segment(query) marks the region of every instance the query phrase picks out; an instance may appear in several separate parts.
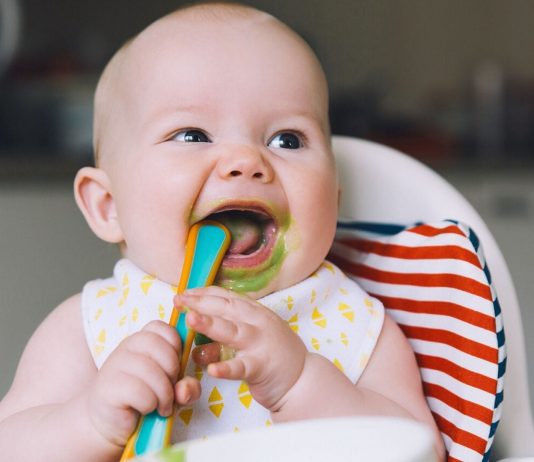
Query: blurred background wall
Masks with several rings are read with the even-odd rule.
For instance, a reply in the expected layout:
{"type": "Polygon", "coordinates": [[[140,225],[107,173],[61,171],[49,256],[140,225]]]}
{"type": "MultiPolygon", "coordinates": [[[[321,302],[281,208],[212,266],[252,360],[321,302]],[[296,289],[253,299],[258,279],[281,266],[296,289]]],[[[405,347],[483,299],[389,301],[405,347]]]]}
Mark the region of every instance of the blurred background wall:
{"type": "MultiPolygon", "coordinates": [[[[534,326],[534,276],[534,2],[527,0],[504,2],[497,0],[347,0],[327,1],[258,0],[245,2],[274,14],[301,33],[319,55],[331,84],[331,115],[333,131],[383,142],[413,155],[442,173],[472,201],[495,235],[512,270],[523,311],[530,357],[534,359],[534,339],[527,335],[534,326]]],[[[94,0],[90,2],[23,0],[0,0],[0,12],[7,21],[0,30],[0,49],[13,48],[12,59],[0,61],[0,269],[0,396],[7,391],[24,345],[37,325],[55,305],[79,290],[88,279],[108,276],[117,255],[116,249],[98,241],[87,228],[72,199],[71,183],[78,166],[91,164],[92,94],[100,71],[117,47],[152,21],[183,3],[169,0],[94,0]],[[17,43],[6,33],[18,27],[20,34],[17,43]]],[[[530,363],[530,376],[534,378],[534,363],[530,363]]]]}

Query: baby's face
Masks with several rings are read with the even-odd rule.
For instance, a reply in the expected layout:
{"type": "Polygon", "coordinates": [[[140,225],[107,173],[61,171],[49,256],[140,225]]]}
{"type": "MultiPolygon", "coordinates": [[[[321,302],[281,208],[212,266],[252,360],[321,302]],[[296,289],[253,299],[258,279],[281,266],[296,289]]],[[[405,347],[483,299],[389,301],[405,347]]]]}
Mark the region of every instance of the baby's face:
{"type": "Polygon", "coordinates": [[[170,22],[148,30],[133,43],[122,70],[122,116],[114,123],[112,136],[118,137],[119,152],[111,155],[107,167],[128,257],[144,270],[176,285],[183,260],[187,233],[192,224],[207,218],[221,221],[229,227],[233,236],[232,246],[219,273],[219,285],[258,297],[298,282],[312,273],[324,258],[332,242],[336,222],[338,189],[328,127],[326,86],[316,63],[305,47],[278,25],[264,21],[258,24],[240,23],[229,25],[218,22],[216,27],[181,22],[179,26],[170,22]]]}

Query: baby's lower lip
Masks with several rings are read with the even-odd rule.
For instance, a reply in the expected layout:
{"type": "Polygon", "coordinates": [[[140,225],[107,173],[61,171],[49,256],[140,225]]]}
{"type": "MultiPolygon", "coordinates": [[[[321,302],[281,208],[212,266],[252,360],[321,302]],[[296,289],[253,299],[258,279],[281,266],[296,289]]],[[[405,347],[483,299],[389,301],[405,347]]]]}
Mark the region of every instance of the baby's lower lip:
{"type": "Polygon", "coordinates": [[[277,238],[277,227],[273,220],[265,226],[263,233],[263,242],[257,250],[249,254],[237,254],[227,253],[224,258],[222,264],[223,268],[235,269],[244,268],[242,269],[256,267],[264,263],[271,257],[277,238]]]}

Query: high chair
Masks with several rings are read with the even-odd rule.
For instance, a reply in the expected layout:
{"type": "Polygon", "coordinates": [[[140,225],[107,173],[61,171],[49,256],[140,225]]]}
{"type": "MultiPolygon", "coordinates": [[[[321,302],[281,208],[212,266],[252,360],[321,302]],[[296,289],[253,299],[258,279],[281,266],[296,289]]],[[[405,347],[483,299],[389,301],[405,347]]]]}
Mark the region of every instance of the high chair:
{"type": "Polygon", "coordinates": [[[505,458],[534,456],[534,430],[528,390],[525,347],[519,306],[513,283],[505,261],[491,233],[479,215],[461,194],[435,172],[413,158],[385,146],[349,137],[333,136],[333,149],[337,159],[341,188],[341,203],[340,216],[347,219],[369,222],[407,224],[448,219],[457,220],[468,225],[477,234],[482,246],[493,284],[499,299],[506,336],[507,357],[501,420],[498,425],[490,457],[493,461],[505,458]]]}

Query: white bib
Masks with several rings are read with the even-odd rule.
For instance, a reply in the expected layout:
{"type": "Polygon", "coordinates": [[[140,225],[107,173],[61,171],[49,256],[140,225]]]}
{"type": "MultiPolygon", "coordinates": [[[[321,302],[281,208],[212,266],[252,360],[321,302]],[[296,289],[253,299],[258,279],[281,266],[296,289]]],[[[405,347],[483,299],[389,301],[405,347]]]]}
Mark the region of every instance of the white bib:
{"type": "MultiPolygon", "coordinates": [[[[257,301],[272,310],[289,323],[292,330],[301,337],[309,351],[323,355],[336,365],[355,384],[364,369],[374,348],[382,327],[385,310],[379,301],[369,296],[353,281],[344,275],[337,267],[325,261],[315,273],[300,283],[261,298],[257,301]]],[[[128,260],[122,259],[115,265],[113,277],[91,281],[85,285],[82,295],[82,313],[86,338],[96,365],[99,369],[108,356],[124,338],[138,331],[151,320],[160,319],[168,323],[171,314],[176,288],[145,273],[128,260]]],[[[211,377],[191,361],[186,374],[198,377],[202,387],[202,396],[194,406],[178,409],[173,434],[173,443],[216,434],[272,424],[269,411],[254,401],[245,382],[216,379],[211,377]]]]}

